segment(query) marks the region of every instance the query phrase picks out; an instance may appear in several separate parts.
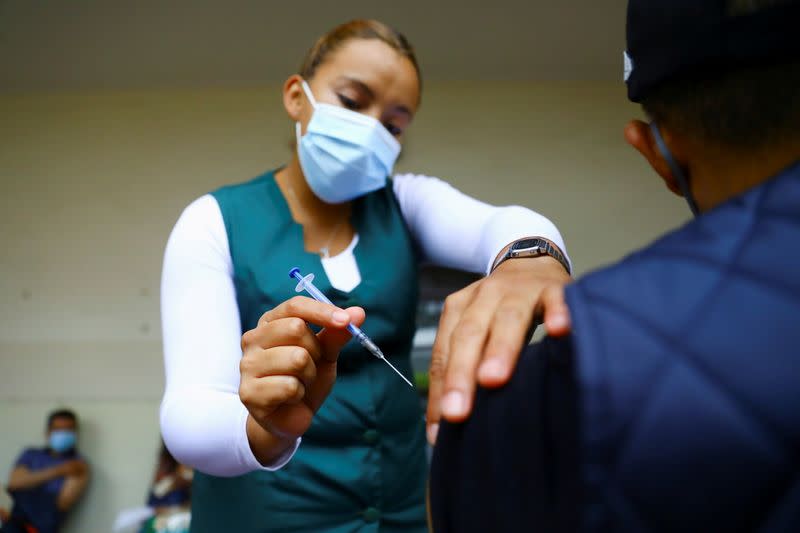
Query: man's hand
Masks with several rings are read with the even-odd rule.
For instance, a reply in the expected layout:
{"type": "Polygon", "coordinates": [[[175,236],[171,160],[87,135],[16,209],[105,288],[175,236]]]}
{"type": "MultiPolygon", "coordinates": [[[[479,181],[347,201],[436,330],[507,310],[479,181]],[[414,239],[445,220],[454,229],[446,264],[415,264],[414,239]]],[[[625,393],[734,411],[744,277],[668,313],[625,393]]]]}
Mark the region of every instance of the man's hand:
{"type": "Polygon", "coordinates": [[[361,308],[351,308],[345,311],[309,298],[298,296],[265,313],[256,328],[245,333],[242,338],[243,355],[240,365],[241,379],[239,395],[250,414],[247,424],[248,437],[256,458],[263,464],[271,463],[300,437],[310,426],[313,416],[329,393],[336,379],[336,364],[339,352],[352,336],[345,329],[349,322],[359,326],[364,321],[365,313],[361,308]],[[312,323],[324,328],[318,335],[313,333],[306,323],[312,323]]]}
{"type": "Polygon", "coordinates": [[[78,476],[84,475],[88,470],[88,464],[84,460],[78,459],[74,459],[64,462],[57,466],[61,477],[78,476]]]}
{"type": "Polygon", "coordinates": [[[504,385],[510,378],[524,344],[534,324],[534,319],[543,320],[550,336],[563,336],[570,332],[569,312],[564,301],[563,287],[571,278],[559,262],[548,256],[534,258],[511,259],[504,262],[489,276],[448,297],[445,303],[432,353],[430,372],[430,387],[427,414],[427,435],[431,445],[435,442],[441,415],[453,423],[465,420],[471,411],[476,384],[486,387],[498,387],[504,385]]]}
{"type": "Polygon", "coordinates": [[[7,489],[9,492],[32,489],[57,478],[84,477],[88,475],[89,467],[87,463],[80,459],[72,459],[51,467],[38,470],[30,470],[27,466],[19,465],[13,469],[9,478],[7,489]]]}

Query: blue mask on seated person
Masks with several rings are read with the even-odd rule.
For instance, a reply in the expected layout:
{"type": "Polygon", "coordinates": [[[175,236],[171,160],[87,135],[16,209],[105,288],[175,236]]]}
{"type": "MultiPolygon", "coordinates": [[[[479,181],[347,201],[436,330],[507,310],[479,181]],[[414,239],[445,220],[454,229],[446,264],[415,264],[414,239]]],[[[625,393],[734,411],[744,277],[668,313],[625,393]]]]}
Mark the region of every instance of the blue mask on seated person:
{"type": "Polygon", "coordinates": [[[57,453],[63,453],[75,447],[76,441],[76,432],[69,430],[53,430],[49,436],[48,443],[50,448],[57,453]]]}
{"type": "Polygon", "coordinates": [[[401,149],[400,144],[378,120],[360,113],[330,104],[317,103],[306,82],[302,80],[302,87],[314,110],[303,136],[300,123],[295,124],[300,164],[308,184],[317,197],[329,204],[342,203],[382,188],[391,172],[401,149]]]}

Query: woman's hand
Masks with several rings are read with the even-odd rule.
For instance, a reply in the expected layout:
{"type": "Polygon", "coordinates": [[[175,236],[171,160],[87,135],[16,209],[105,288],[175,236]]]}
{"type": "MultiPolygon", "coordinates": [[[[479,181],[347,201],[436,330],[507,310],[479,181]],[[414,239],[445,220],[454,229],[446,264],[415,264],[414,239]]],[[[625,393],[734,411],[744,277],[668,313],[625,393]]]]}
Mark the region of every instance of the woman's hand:
{"type": "Polygon", "coordinates": [[[263,464],[270,464],[295,442],[310,426],[313,416],[329,393],[336,379],[336,364],[339,352],[352,336],[345,328],[350,322],[358,326],[364,321],[365,313],[361,308],[350,308],[345,311],[309,298],[297,296],[266,313],[261,317],[256,328],[245,333],[242,338],[243,354],[240,365],[241,378],[239,395],[250,414],[247,425],[248,437],[255,456],[263,464]],[[306,323],[312,323],[325,328],[318,334],[314,334],[306,323]]]}
{"type": "Polygon", "coordinates": [[[471,412],[476,383],[486,387],[500,387],[509,380],[535,318],[543,319],[549,335],[560,336],[568,334],[570,330],[569,312],[564,301],[563,287],[571,278],[559,262],[548,256],[534,258],[506,260],[489,276],[450,296],[446,300],[432,352],[430,371],[430,387],[427,414],[427,432],[429,443],[434,444],[442,414],[448,421],[457,422],[465,420],[471,412]]]}

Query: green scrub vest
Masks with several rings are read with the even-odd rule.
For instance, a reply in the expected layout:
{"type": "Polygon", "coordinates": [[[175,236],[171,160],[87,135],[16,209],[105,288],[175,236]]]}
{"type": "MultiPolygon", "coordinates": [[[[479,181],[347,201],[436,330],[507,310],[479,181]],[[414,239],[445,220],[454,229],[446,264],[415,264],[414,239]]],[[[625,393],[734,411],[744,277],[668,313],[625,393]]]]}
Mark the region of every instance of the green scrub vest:
{"type": "MultiPolygon", "coordinates": [[[[315,417],[292,461],[276,472],[260,471],[229,479],[196,473],[192,494],[192,533],[311,532],[426,532],[424,487],[427,469],[423,418],[418,394],[385,364],[351,340],[340,354],[336,385],[315,417]]],[[[352,222],[360,237],[354,252],[363,281],[349,294],[331,287],[318,255],[304,251],[302,227],[295,223],[271,171],[247,183],[224,187],[212,193],[220,206],[226,228],[234,270],[234,279],[243,332],[253,328],[262,314],[294,295],[295,281],[288,278],[288,271],[297,265],[303,274],[314,273],[316,285],[339,307],[362,306],[367,312],[363,329],[402,373],[411,377],[410,353],[414,331],[418,288],[418,262],[414,246],[390,184],[353,202],[352,222]]]]}

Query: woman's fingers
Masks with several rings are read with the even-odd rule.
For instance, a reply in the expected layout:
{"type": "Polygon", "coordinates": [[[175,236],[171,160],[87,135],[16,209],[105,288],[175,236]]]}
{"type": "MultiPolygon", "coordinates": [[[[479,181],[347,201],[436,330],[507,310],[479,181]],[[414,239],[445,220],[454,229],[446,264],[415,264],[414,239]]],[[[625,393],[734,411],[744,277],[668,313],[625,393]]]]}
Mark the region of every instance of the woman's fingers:
{"type": "MultiPolygon", "coordinates": [[[[337,327],[327,327],[316,336],[319,343],[323,357],[326,361],[331,362],[336,360],[341,349],[349,342],[352,337],[351,332],[341,326],[337,327]]],[[[345,322],[345,326],[351,323],[356,326],[360,326],[365,321],[365,311],[359,307],[351,307],[344,311],[348,318],[345,322]]]]}
{"type": "Polygon", "coordinates": [[[349,324],[360,325],[365,319],[364,309],[352,307],[346,311],[308,298],[295,297],[264,314],[257,327],[242,336],[243,355],[240,364],[241,377],[239,395],[252,417],[262,428],[281,437],[301,435],[306,431],[316,411],[330,392],[336,377],[336,363],[340,350],[352,337],[345,327],[349,324]],[[325,328],[316,336],[307,325],[312,322],[325,328]]]}
{"type": "Polygon", "coordinates": [[[301,401],[305,394],[305,387],[300,379],[293,376],[277,375],[259,378],[243,379],[240,384],[239,393],[240,399],[254,417],[262,423],[281,406],[295,404],[301,401]]]}
{"type": "Polygon", "coordinates": [[[279,347],[266,350],[252,349],[245,353],[240,360],[240,369],[241,377],[239,393],[242,402],[249,407],[258,408],[260,416],[266,416],[279,405],[285,403],[295,403],[301,400],[305,394],[306,383],[312,384],[316,375],[314,362],[306,350],[298,347],[279,347]]]}
{"type": "Polygon", "coordinates": [[[295,346],[307,350],[315,362],[321,357],[321,348],[317,338],[303,319],[295,317],[288,317],[262,323],[254,329],[243,335],[242,342],[243,351],[246,351],[248,347],[253,346],[263,349],[267,349],[280,346],[295,346]]]}
{"type": "Polygon", "coordinates": [[[494,289],[490,282],[484,281],[476,292],[475,296],[463,312],[458,323],[452,332],[444,383],[444,388],[441,407],[443,416],[454,423],[464,420],[469,414],[475,393],[477,369],[484,355],[484,350],[496,310],[501,303],[502,293],[494,289]]]}
{"type": "Polygon", "coordinates": [[[462,313],[471,300],[478,285],[475,283],[447,297],[440,319],[437,332],[432,351],[429,375],[429,392],[426,417],[427,439],[431,445],[435,444],[441,416],[441,399],[444,388],[444,381],[450,350],[450,343],[453,331],[460,321],[462,313]]]}
{"type": "Polygon", "coordinates": [[[560,263],[549,256],[530,260],[508,261],[502,264],[488,277],[462,291],[449,298],[458,303],[457,309],[445,309],[434,346],[431,365],[431,383],[428,412],[428,440],[434,440],[438,422],[441,416],[452,422],[462,422],[471,412],[476,385],[495,387],[504,385],[512,374],[531,325],[535,309],[542,312],[554,335],[567,334],[569,330],[569,315],[560,289],[570,278],[560,263]]]}
{"type": "Polygon", "coordinates": [[[485,350],[485,356],[478,370],[478,381],[481,386],[488,387],[498,387],[506,383],[510,377],[520,355],[520,347],[524,345],[533,320],[533,309],[528,299],[511,297],[504,300],[497,309],[494,317],[490,335],[485,350]]]}
{"type": "Polygon", "coordinates": [[[571,320],[569,310],[565,300],[564,286],[558,285],[552,285],[544,289],[540,297],[539,303],[537,307],[537,312],[543,316],[543,322],[549,336],[558,337],[568,335],[571,331],[571,320]]]}
{"type": "Polygon", "coordinates": [[[279,346],[258,352],[254,350],[249,353],[244,354],[240,362],[240,373],[248,378],[260,379],[265,377],[282,375],[298,378],[307,387],[312,385],[316,377],[316,366],[312,355],[304,348],[297,346],[279,346]]]}
{"type": "MultiPolygon", "coordinates": [[[[320,347],[321,357],[315,361],[316,367],[316,380],[306,393],[305,402],[314,413],[320,407],[332,388],[337,374],[337,362],[339,354],[344,345],[352,339],[352,335],[345,329],[326,328],[315,337],[320,347]]],[[[364,322],[365,314],[363,309],[355,307],[345,310],[348,314],[350,323],[359,326],[364,322]]]]}
{"type": "Polygon", "coordinates": [[[307,297],[295,296],[263,314],[259,321],[259,325],[284,318],[298,318],[310,323],[323,327],[344,328],[347,324],[350,317],[346,312],[332,305],[320,302],[307,297]]]}

